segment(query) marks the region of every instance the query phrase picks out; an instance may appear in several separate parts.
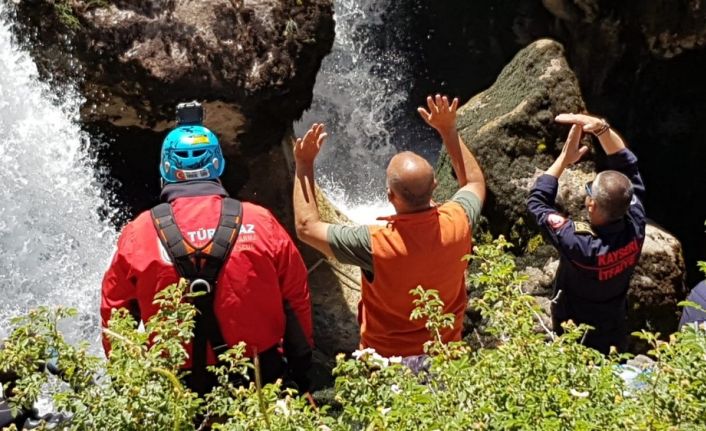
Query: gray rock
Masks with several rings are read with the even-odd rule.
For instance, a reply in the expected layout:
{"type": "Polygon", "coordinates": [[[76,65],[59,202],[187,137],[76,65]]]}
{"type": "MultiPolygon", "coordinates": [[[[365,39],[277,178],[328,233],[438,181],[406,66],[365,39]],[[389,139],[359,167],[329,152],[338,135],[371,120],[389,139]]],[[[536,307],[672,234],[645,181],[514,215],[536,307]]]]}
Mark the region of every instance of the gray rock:
{"type": "MultiPolygon", "coordinates": [[[[672,235],[658,226],[648,223],[645,241],[640,261],[631,281],[629,295],[630,308],[628,314],[630,331],[636,331],[645,328],[665,335],[672,334],[677,328],[679,314],[677,304],[686,294],[684,279],[686,270],[680,242],[672,235]]],[[[644,347],[638,340],[633,340],[636,346],[644,347]]]]}
{"type": "MultiPolygon", "coordinates": [[[[300,248],[309,269],[309,284],[311,296],[316,349],[313,362],[312,381],[318,387],[331,386],[333,382],[331,371],[335,365],[335,356],[339,353],[351,353],[359,347],[358,305],[360,300],[360,268],[339,263],[334,259],[328,259],[304,244],[300,248]]],[[[328,200],[320,188],[317,192],[317,202],[322,220],[330,223],[351,224],[350,220],[328,200]]]]}

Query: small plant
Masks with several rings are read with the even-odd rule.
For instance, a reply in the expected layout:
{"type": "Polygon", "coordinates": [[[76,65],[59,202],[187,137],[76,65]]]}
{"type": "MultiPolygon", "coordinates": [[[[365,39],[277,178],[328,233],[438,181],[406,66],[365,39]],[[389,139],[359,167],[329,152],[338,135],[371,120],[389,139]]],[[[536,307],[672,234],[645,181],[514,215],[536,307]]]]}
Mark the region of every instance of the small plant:
{"type": "Polygon", "coordinates": [[[418,298],[413,300],[415,307],[410,316],[410,320],[426,319],[425,326],[431,336],[431,340],[425,343],[424,348],[425,353],[434,356],[440,355],[445,359],[451,359],[457,357],[463,350],[458,349],[460,343],[445,344],[442,338],[442,330],[445,329],[453,328],[455,317],[453,313],[443,314],[444,304],[436,290],[426,290],[419,286],[408,293],[418,298]]]}
{"type": "Polygon", "coordinates": [[[68,28],[72,30],[78,30],[81,26],[80,22],[75,14],[73,8],[68,0],[54,0],[54,9],[60,22],[68,28]]]}
{"type": "Polygon", "coordinates": [[[536,150],[536,154],[542,154],[546,152],[547,150],[547,145],[545,140],[544,139],[540,139],[537,143],[536,150]]]}
{"type": "Polygon", "coordinates": [[[537,234],[530,238],[525,248],[525,252],[529,254],[532,254],[536,252],[539,247],[545,244],[544,240],[541,234],[537,234]]]}
{"type": "MultiPolygon", "coordinates": [[[[76,14],[76,10],[74,8],[72,0],[53,0],[52,3],[57,17],[61,23],[69,29],[74,31],[81,28],[81,24],[76,14]]],[[[108,5],[108,0],[87,0],[83,2],[83,7],[86,9],[104,7],[108,5]]]]}

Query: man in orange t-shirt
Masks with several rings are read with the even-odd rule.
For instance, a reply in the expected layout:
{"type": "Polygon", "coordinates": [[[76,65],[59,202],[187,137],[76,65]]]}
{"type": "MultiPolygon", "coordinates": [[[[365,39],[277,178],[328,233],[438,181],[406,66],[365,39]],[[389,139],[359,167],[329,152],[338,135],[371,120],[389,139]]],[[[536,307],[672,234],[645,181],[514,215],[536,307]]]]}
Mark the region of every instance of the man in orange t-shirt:
{"type": "Polygon", "coordinates": [[[347,226],[330,224],[321,221],[316,203],[313,163],[326,137],[323,124],[314,124],[304,137],[296,141],[294,152],[296,171],[293,196],[296,230],[300,239],[330,257],[334,257],[341,262],[361,267],[363,275],[358,318],[361,326],[361,348],[372,348],[384,356],[414,356],[423,354],[423,346],[430,336],[422,321],[410,321],[410,314],[414,308],[412,295],[408,292],[421,284],[423,288],[437,290],[445,305],[444,312],[455,314],[455,325],[441,334],[445,342],[460,340],[463,320],[467,300],[464,279],[466,264],[461,258],[471,252],[471,233],[479,215],[485,196],[485,181],[479,165],[458,134],[455,123],[458,98],[450,104],[445,96],[427,97],[428,110],[420,107],[418,111],[423,119],[439,132],[450,158],[461,189],[449,201],[439,206],[430,199],[437,184],[432,166],[417,154],[407,151],[394,155],[387,169],[387,195],[397,214],[380,219],[388,221],[386,226],[347,226]]]}

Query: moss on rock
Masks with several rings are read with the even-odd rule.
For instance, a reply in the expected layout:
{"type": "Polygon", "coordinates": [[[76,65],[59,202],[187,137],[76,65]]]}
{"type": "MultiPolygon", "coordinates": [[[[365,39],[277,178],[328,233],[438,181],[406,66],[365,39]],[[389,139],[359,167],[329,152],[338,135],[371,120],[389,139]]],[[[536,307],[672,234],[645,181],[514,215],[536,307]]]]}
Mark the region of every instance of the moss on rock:
{"type": "MultiPolygon", "coordinates": [[[[537,168],[546,168],[561,149],[566,128],[555,123],[553,118],[561,112],[581,112],[585,109],[577,79],[566,63],[563,48],[559,43],[549,40],[539,40],[520,51],[504,69],[490,88],[474,97],[459,109],[457,127],[464,141],[475,154],[485,173],[489,193],[485,209],[491,231],[495,234],[509,234],[517,221],[526,218],[526,192],[529,178],[534,178],[537,168]]],[[[444,152],[437,165],[437,175],[440,185],[437,190],[436,199],[446,200],[458,189],[448,157],[444,152]]],[[[521,227],[520,238],[528,238],[526,227],[521,227]]]]}

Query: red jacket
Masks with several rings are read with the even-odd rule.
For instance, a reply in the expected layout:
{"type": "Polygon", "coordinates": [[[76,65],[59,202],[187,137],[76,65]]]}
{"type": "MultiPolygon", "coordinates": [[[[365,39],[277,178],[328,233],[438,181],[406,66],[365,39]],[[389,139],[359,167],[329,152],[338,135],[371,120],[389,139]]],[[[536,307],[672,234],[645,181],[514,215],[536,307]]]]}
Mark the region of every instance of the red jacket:
{"type": "MultiPolygon", "coordinates": [[[[289,235],[268,210],[251,203],[243,202],[241,231],[232,252],[219,277],[214,309],[225,341],[231,346],[241,341],[246,342],[250,356],[256,347],[259,353],[276,346],[282,341],[285,331],[285,302],[295,315],[305,339],[287,341],[299,351],[310,351],[313,344],[311,310],[306,268],[298,251],[289,235]]],[[[145,211],[123,229],[118,241],[117,250],[103,279],[101,307],[102,324],[105,328],[113,308],[133,308],[136,301],[142,321],[147,320],[158,311],[153,302],[155,293],[178,280],[178,276],[159,240],[149,211],[145,211]]],[[[184,238],[197,247],[206,243],[218,225],[222,199],[226,194],[225,190],[216,182],[191,182],[165,186],[161,199],[171,203],[176,222],[184,238]]],[[[209,351],[209,363],[216,362],[209,351]]],[[[110,347],[104,341],[106,353],[110,347]]]]}

